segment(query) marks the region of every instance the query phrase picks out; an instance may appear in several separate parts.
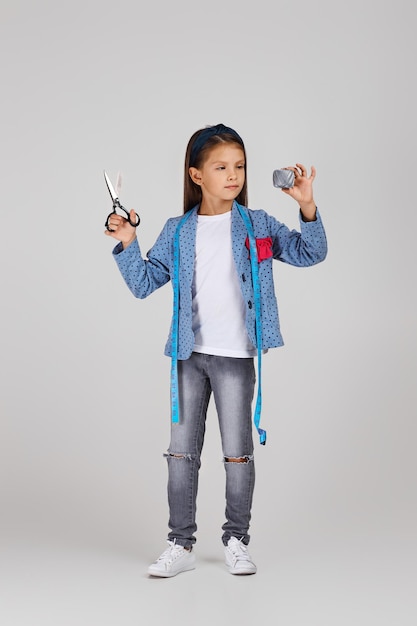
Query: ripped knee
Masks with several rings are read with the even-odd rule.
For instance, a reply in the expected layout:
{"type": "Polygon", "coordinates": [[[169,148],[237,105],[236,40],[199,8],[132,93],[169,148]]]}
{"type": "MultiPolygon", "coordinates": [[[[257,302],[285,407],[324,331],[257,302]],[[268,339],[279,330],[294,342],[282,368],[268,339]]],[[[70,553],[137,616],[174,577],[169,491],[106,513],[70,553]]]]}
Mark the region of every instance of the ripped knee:
{"type": "Polygon", "coordinates": [[[169,452],[167,452],[163,454],[164,458],[171,459],[181,459],[192,460],[194,456],[189,453],[176,453],[168,451],[169,452]]]}
{"type": "Polygon", "coordinates": [[[223,457],[224,463],[242,463],[246,464],[254,461],[254,455],[242,455],[244,456],[237,457],[225,456],[223,457]]]}

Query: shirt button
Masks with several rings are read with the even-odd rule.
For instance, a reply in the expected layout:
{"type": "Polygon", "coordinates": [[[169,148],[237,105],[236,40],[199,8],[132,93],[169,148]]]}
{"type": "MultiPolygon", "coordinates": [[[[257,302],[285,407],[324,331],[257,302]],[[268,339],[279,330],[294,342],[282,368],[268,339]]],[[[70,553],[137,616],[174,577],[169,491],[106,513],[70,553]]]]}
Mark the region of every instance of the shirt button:
{"type": "Polygon", "coordinates": [[[248,304],[249,309],[252,309],[252,303],[249,299],[248,304]]]}

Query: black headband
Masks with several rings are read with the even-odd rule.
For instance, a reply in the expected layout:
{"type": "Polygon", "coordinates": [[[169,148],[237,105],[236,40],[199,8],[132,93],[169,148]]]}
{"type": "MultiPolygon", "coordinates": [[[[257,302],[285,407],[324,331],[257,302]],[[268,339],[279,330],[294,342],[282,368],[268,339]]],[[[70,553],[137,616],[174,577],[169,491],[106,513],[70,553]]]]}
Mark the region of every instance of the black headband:
{"type": "Polygon", "coordinates": [[[199,134],[194,141],[191,149],[190,158],[190,166],[194,166],[198,155],[208,140],[212,137],[216,135],[230,134],[235,137],[237,142],[243,146],[243,140],[235,130],[222,124],[217,125],[208,127],[202,130],[199,134]]]}

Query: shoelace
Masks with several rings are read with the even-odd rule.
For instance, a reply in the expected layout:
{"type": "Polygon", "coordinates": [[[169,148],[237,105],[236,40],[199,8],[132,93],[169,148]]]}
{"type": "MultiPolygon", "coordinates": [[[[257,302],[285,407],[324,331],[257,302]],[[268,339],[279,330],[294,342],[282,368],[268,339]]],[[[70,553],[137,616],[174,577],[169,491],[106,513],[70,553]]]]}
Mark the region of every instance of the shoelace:
{"type": "Polygon", "coordinates": [[[233,540],[228,543],[228,547],[234,558],[235,562],[239,561],[252,562],[247,551],[247,547],[242,542],[242,540],[238,540],[234,541],[233,540]]]}
{"type": "Polygon", "coordinates": [[[183,548],[182,546],[178,545],[174,542],[168,541],[169,546],[160,556],[157,560],[157,562],[163,562],[169,564],[171,563],[182,554],[183,548]]]}

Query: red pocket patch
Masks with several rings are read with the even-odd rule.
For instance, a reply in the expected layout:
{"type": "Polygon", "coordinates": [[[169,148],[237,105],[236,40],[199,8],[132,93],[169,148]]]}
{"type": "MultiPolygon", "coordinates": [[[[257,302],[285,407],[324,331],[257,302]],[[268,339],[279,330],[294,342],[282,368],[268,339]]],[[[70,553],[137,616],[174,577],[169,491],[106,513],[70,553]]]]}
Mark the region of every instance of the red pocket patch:
{"type": "MultiPolygon", "coordinates": [[[[258,263],[269,258],[273,257],[272,246],[272,237],[262,238],[256,239],[256,243],[258,263]]],[[[245,243],[246,248],[250,251],[250,246],[249,239],[247,236],[245,243]]],[[[250,259],[250,252],[249,257],[250,259]]]]}

